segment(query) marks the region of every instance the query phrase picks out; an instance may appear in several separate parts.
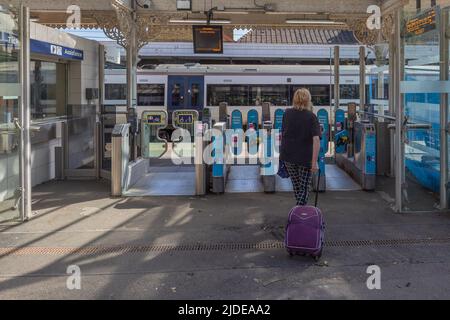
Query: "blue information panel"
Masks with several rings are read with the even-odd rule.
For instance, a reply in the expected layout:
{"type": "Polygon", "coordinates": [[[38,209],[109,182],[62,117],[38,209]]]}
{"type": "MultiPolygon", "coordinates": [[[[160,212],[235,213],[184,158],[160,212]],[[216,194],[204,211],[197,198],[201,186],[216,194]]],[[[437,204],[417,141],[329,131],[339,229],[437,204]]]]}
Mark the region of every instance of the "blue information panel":
{"type": "Polygon", "coordinates": [[[366,142],[365,140],[366,148],[366,167],[365,169],[367,174],[375,175],[376,173],[376,137],[375,133],[371,134],[366,134],[366,142]]]}
{"type": "Polygon", "coordinates": [[[252,128],[256,130],[258,130],[258,125],[259,121],[258,112],[255,110],[253,109],[248,112],[248,122],[247,120],[248,125],[248,129],[252,128]]]}
{"type": "Polygon", "coordinates": [[[344,110],[340,109],[338,109],[335,114],[335,150],[337,154],[341,154],[346,152],[348,140],[348,134],[345,128],[345,114],[344,110]]]}
{"type": "Polygon", "coordinates": [[[243,123],[242,114],[239,110],[235,110],[232,112],[231,119],[231,129],[242,129],[243,127],[243,123]]]}
{"type": "Polygon", "coordinates": [[[329,133],[329,115],[327,110],[325,109],[320,109],[317,114],[318,120],[321,126],[322,131],[321,142],[321,153],[325,155],[328,151],[329,133]]]}
{"type": "Polygon", "coordinates": [[[276,129],[281,130],[282,126],[283,117],[285,112],[283,109],[278,109],[275,111],[274,122],[274,129],[276,129]]]}
{"type": "Polygon", "coordinates": [[[30,41],[30,51],[34,53],[56,56],[61,58],[79,60],[84,60],[84,52],[81,50],[66,47],[32,39],[30,41]]]}
{"type": "Polygon", "coordinates": [[[250,130],[252,129],[256,131],[252,134],[248,132],[246,138],[248,146],[248,150],[249,154],[255,155],[258,151],[258,127],[259,119],[258,112],[254,109],[253,109],[248,112],[247,117],[247,125],[248,123],[247,129],[250,130]]]}

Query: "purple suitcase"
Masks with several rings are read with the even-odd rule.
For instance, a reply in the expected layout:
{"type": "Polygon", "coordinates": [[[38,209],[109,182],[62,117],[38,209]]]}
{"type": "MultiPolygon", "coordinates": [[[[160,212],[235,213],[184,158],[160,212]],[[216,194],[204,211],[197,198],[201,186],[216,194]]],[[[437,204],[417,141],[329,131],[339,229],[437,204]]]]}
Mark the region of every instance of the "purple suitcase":
{"type": "MultiPolygon", "coordinates": [[[[291,256],[296,255],[311,255],[317,262],[320,258],[323,250],[325,225],[322,213],[317,207],[318,193],[317,191],[316,196],[315,206],[296,206],[291,209],[289,216],[288,223],[286,228],[285,245],[288,252],[291,256]]],[[[320,171],[319,173],[319,180],[320,178],[320,171]]]]}

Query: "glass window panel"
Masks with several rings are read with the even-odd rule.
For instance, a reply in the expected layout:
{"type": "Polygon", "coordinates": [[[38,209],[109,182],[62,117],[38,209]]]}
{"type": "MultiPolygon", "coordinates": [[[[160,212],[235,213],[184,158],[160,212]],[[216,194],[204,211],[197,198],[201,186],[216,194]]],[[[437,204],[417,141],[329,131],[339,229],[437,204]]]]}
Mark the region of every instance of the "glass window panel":
{"type": "Polygon", "coordinates": [[[208,95],[207,97],[209,106],[219,106],[220,103],[225,102],[231,106],[249,106],[249,86],[245,85],[209,85],[207,89],[208,91],[208,95]]]}
{"type": "Polygon", "coordinates": [[[359,99],[359,85],[351,84],[347,84],[349,85],[341,85],[340,88],[340,99],[359,99]]]}
{"type": "Polygon", "coordinates": [[[30,89],[31,117],[33,120],[65,115],[66,101],[66,68],[64,64],[55,63],[36,60],[32,60],[30,64],[30,89]]]}
{"type": "Polygon", "coordinates": [[[126,85],[124,84],[105,84],[105,100],[126,100],[126,85]]]}
{"type": "Polygon", "coordinates": [[[20,136],[18,131],[13,123],[14,118],[19,118],[19,97],[21,89],[19,75],[19,60],[20,44],[18,38],[18,34],[19,28],[17,18],[7,8],[0,5],[0,223],[14,221],[20,218],[20,214],[19,197],[21,193],[17,191],[21,185],[20,180],[21,169],[19,160],[20,136]]]}
{"type": "Polygon", "coordinates": [[[269,102],[273,105],[278,106],[287,106],[289,103],[288,86],[282,85],[263,85],[259,86],[250,86],[250,101],[251,105],[260,105],[265,102],[269,102]]]}
{"type": "Polygon", "coordinates": [[[311,94],[313,106],[329,106],[330,104],[330,90],[331,90],[329,85],[296,85],[291,87],[291,93],[290,104],[292,104],[292,98],[297,90],[303,88],[305,88],[309,90],[311,94]]]}
{"type": "Polygon", "coordinates": [[[194,107],[198,107],[200,104],[200,88],[199,84],[192,84],[191,89],[191,106],[194,107]]]}
{"type": "Polygon", "coordinates": [[[138,100],[138,105],[143,106],[164,106],[165,88],[164,84],[138,84],[137,88],[138,100]]]}
{"type": "Polygon", "coordinates": [[[183,105],[183,98],[181,90],[181,85],[179,84],[173,84],[172,89],[171,96],[172,94],[172,107],[179,107],[183,105]]]}

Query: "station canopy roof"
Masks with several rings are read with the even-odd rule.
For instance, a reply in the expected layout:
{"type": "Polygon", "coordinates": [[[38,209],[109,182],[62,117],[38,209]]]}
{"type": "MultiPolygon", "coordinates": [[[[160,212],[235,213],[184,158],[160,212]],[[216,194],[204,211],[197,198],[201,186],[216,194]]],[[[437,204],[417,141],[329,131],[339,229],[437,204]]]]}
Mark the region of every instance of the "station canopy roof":
{"type": "MultiPolygon", "coordinates": [[[[367,31],[365,26],[368,15],[367,11],[369,6],[376,5],[381,7],[383,13],[390,12],[393,8],[403,5],[406,0],[322,0],[318,1],[304,0],[191,0],[191,10],[179,10],[177,4],[187,1],[167,0],[0,0],[0,4],[17,5],[22,2],[31,9],[31,19],[38,23],[57,28],[65,28],[71,12],[67,13],[67,8],[74,5],[80,6],[81,12],[81,27],[87,29],[103,29],[110,38],[120,37],[116,34],[127,26],[126,16],[132,1],[137,1],[137,21],[143,42],[166,41],[192,41],[192,24],[202,24],[206,19],[206,12],[213,8],[212,22],[223,24],[225,29],[259,29],[261,34],[265,30],[287,28],[291,30],[304,28],[325,29],[329,28],[354,31],[358,38],[358,32],[364,36],[367,31]],[[143,4],[150,4],[149,8],[143,8],[143,4]]],[[[293,31],[284,31],[285,34],[293,31]]],[[[346,37],[345,33],[340,35],[346,37]]]]}

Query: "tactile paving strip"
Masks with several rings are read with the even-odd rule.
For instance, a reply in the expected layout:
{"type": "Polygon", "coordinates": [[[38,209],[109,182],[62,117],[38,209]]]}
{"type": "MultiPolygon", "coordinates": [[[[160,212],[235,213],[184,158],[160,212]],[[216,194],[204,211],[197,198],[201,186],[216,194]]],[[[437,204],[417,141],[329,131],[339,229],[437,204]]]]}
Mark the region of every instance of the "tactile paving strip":
{"type": "MultiPolygon", "coordinates": [[[[283,249],[285,244],[281,241],[268,241],[259,243],[228,243],[206,244],[180,245],[116,246],[106,247],[108,246],[94,246],[77,248],[73,247],[8,247],[0,248],[0,256],[21,255],[91,255],[118,254],[130,254],[141,253],[162,252],[205,251],[219,251],[260,250],[283,249]]],[[[326,247],[365,247],[372,246],[376,247],[383,246],[402,246],[421,245],[444,244],[450,243],[450,237],[448,238],[401,239],[358,240],[350,240],[328,241],[324,242],[326,247]]]]}

